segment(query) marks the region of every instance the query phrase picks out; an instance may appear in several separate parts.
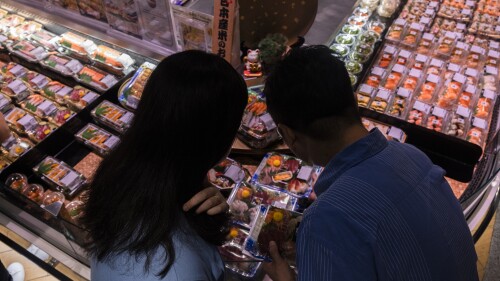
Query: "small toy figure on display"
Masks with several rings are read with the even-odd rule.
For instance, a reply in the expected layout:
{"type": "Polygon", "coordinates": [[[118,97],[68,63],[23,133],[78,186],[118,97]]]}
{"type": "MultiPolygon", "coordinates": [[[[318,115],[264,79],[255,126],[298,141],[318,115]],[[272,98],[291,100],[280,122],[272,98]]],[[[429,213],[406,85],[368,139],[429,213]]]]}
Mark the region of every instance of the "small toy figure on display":
{"type": "Polygon", "coordinates": [[[260,58],[260,53],[259,49],[252,50],[250,49],[247,51],[247,55],[243,60],[245,64],[244,76],[249,77],[258,77],[262,76],[262,66],[260,58]]]}

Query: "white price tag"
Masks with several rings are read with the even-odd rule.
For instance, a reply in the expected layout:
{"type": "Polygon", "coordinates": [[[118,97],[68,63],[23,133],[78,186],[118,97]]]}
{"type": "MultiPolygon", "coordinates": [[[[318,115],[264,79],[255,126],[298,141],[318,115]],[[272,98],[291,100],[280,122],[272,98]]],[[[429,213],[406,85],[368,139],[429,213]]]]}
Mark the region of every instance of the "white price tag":
{"type": "Polygon", "coordinates": [[[465,2],[467,3],[464,5],[471,7],[472,9],[475,5],[475,1],[469,1],[471,0],[465,2]]]}
{"type": "Polygon", "coordinates": [[[76,73],[80,72],[80,71],[83,67],[83,65],[77,60],[73,59],[69,61],[65,66],[66,67],[70,70],[72,71],[70,72],[76,73]]]}
{"type": "MultiPolygon", "coordinates": [[[[427,25],[429,25],[431,21],[431,18],[427,17],[422,17],[420,20],[420,24],[427,25]]],[[[427,15],[431,16],[434,14],[428,14],[427,15]]],[[[432,9],[431,11],[433,11],[432,9]]]]}
{"type": "Polygon", "coordinates": [[[486,66],[485,69],[485,71],[487,74],[498,75],[498,69],[495,67],[490,66],[486,66]]]}
{"type": "Polygon", "coordinates": [[[2,42],[2,43],[8,40],[8,38],[6,36],[2,35],[0,35],[0,42],[2,42]]]}
{"type": "Polygon", "coordinates": [[[17,142],[16,138],[12,135],[10,135],[9,138],[2,143],[2,146],[8,149],[10,149],[11,146],[17,142]]]}
{"type": "Polygon", "coordinates": [[[397,94],[398,95],[402,97],[407,98],[411,95],[411,91],[407,89],[403,88],[399,88],[397,94]]]}
{"type": "Polygon", "coordinates": [[[384,47],[384,52],[392,54],[394,54],[396,51],[395,47],[391,45],[386,45],[385,49],[384,47]]]}
{"type": "Polygon", "coordinates": [[[437,84],[438,84],[440,79],[439,76],[433,74],[429,74],[427,78],[427,81],[437,84]]]}
{"type": "Polygon", "coordinates": [[[385,89],[379,89],[377,94],[376,97],[380,98],[387,101],[390,96],[390,91],[389,91],[385,89]]]}
{"type": "Polygon", "coordinates": [[[116,146],[119,141],[119,138],[115,136],[111,135],[104,143],[104,145],[110,149],[112,149],[116,146]]]}
{"type": "Polygon", "coordinates": [[[477,77],[478,73],[478,71],[472,68],[467,68],[465,72],[465,75],[471,77],[477,77]]]}
{"type": "Polygon", "coordinates": [[[395,66],[394,64],[393,71],[400,73],[404,73],[405,69],[405,67],[399,64],[396,64],[395,66]]]}
{"type": "Polygon", "coordinates": [[[415,59],[416,61],[424,63],[427,62],[428,58],[428,57],[424,55],[418,54],[415,59]]]}
{"type": "Polygon", "coordinates": [[[461,106],[458,106],[456,112],[459,115],[463,117],[468,118],[470,116],[471,112],[469,108],[461,106]]]}
{"type": "Polygon", "coordinates": [[[264,123],[267,130],[269,131],[275,129],[277,127],[270,114],[269,113],[265,113],[259,117],[263,123],[264,123]]]}
{"type": "Polygon", "coordinates": [[[433,66],[437,66],[435,67],[441,68],[443,66],[444,62],[441,60],[433,58],[430,63],[432,67],[433,66]]]}
{"type": "Polygon", "coordinates": [[[92,92],[89,92],[81,98],[84,101],[88,103],[86,104],[88,104],[92,103],[96,98],[97,100],[98,95],[96,93],[92,92]]]}
{"type": "Polygon", "coordinates": [[[431,41],[433,41],[435,37],[433,34],[429,33],[424,33],[423,38],[424,39],[431,41]]]}
{"type": "Polygon", "coordinates": [[[129,124],[133,118],[134,116],[134,114],[130,112],[126,112],[119,120],[126,124],[129,124]]]}
{"type": "Polygon", "coordinates": [[[399,52],[399,56],[400,56],[407,59],[410,57],[412,53],[406,50],[402,50],[399,52]]]}
{"type": "Polygon", "coordinates": [[[78,177],[78,174],[72,171],[69,171],[67,175],[59,181],[65,186],[63,187],[70,187],[75,181],[78,177]]]}
{"type": "Polygon", "coordinates": [[[243,172],[243,178],[244,176],[244,172],[241,168],[236,165],[230,165],[230,167],[225,171],[224,175],[232,180],[237,183],[243,180],[242,175],[243,172]]]}
{"type": "Polygon", "coordinates": [[[429,7],[435,8],[439,6],[439,2],[435,1],[433,1],[429,3],[429,7]]]}
{"type": "Polygon", "coordinates": [[[22,80],[16,79],[7,85],[7,87],[11,89],[16,95],[18,95],[22,92],[28,89],[27,88],[27,87],[22,80]]]}
{"type": "Polygon", "coordinates": [[[490,50],[489,49],[488,56],[493,58],[498,59],[500,58],[500,52],[494,50],[490,50]]]}
{"type": "Polygon", "coordinates": [[[423,30],[423,26],[421,24],[417,23],[412,23],[410,26],[411,29],[415,29],[416,30],[421,31],[423,30]]]}
{"type": "Polygon", "coordinates": [[[447,112],[446,110],[439,107],[434,107],[434,110],[433,108],[432,114],[438,117],[444,118],[446,116],[447,112]]]}
{"type": "Polygon", "coordinates": [[[425,113],[428,114],[430,110],[430,105],[424,103],[419,101],[416,101],[413,107],[415,109],[425,113]]]}
{"type": "Polygon", "coordinates": [[[107,75],[107,76],[103,78],[100,82],[104,83],[107,87],[108,88],[110,88],[118,82],[118,81],[115,77],[111,75],[107,75]]]}
{"type": "Polygon", "coordinates": [[[492,49],[500,49],[500,42],[492,41],[490,41],[489,48],[492,49]]]}
{"type": "Polygon", "coordinates": [[[371,96],[372,92],[373,92],[374,88],[366,84],[362,84],[360,87],[360,88],[359,92],[367,95],[371,96]]]}
{"type": "Polygon", "coordinates": [[[54,112],[57,108],[56,107],[51,101],[46,100],[36,107],[41,110],[45,115],[49,115],[54,112]]]}
{"type": "Polygon", "coordinates": [[[471,52],[482,54],[484,54],[485,51],[484,48],[483,48],[479,46],[475,45],[471,47],[471,52]]]}
{"type": "Polygon", "coordinates": [[[408,74],[413,77],[420,78],[422,73],[422,71],[418,69],[411,69],[410,73],[408,74]]]}
{"type": "Polygon", "coordinates": [[[483,92],[483,97],[485,97],[489,99],[494,100],[496,96],[495,92],[487,89],[486,88],[483,92]]]}
{"type": "Polygon", "coordinates": [[[0,109],[2,109],[7,105],[9,104],[9,101],[2,95],[0,95],[0,109]]]}
{"type": "Polygon", "coordinates": [[[401,142],[403,141],[404,133],[402,130],[396,127],[390,127],[388,131],[388,136],[389,136],[401,142]]]}
{"type": "Polygon", "coordinates": [[[469,47],[469,45],[465,43],[461,42],[457,42],[456,47],[463,50],[467,50],[469,47]]]}
{"type": "Polygon", "coordinates": [[[475,94],[477,89],[474,85],[468,84],[467,85],[467,86],[465,90],[465,92],[470,93],[473,95],[475,94]]]}
{"type": "Polygon", "coordinates": [[[457,23],[457,27],[455,27],[459,30],[465,30],[466,26],[464,23],[457,23]]]}
{"type": "Polygon", "coordinates": [[[445,34],[443,42],[449,45],[450,44],[452,44],[454,39],[456,38],[456,34],[455,32],[447,31],[445,34]]]}
{"type": "Polygon", "coordinates": [[[38,88],[42,88],[48,84],[49,83],[48,78],[41,74],[39,74],[36,76],[30,81],[35,84],[38,88]]]}
{"type": "Polygon", "coordinates": [[[17,77],[22,76],[27,73],[27,71],[24,67],[20,65],[17,65],[10,69],[10,71],[13,75],[17,77]]]}
{"type": "Polygon", "coordinates": [[[26,114],[26,115],[17,121],[17,123],[24,127],[25,131],[32,131],[38,124],[34,117],[28,114],[26,114]]]}
{"type": "Polygon", "coordinates": [[[466,82],[466,77],[464,75],[457,73],[453,76],[453,80],[459,82],[459,83],[464,84],[465,80],[466,82]]]}
{"type": "Polygon", "coordinates": [[[310,179],[313,169],[313,167],[309,166],[302,166],[299,171],[297,177],[297,179],[307,181],[310,179]]]}
{"type": "Polygon", "coordinates": [[[57,91],[56,94],[58,96],[62,98],[63,98],[72,92],[74,90],[71,87],[65,86],[64,87],[57,91]]]}
{"type": "Polygon", "coordinates": [[[374,67],[372,70],[372,74],[374,74],[378,76],[382,76],[384,72],[384,69],[383,69],[379,67],[374,67]]]}
{"type": "Polygon", "coordinates": [[[395,25],[399,25],[404,26],[406,24],[406,20],[399,18],[398,19],[394,21],[394,22],[395,25]]]}
{"type": "Polygon", "coordinates": [[[486,120],[479,118],[475,117],[473,121],[473,126],[483,129],[486,129],[488,124],[486,120]]]}
{"type": "Polygon", "coordinates": [[[462,14],[467,16],[471,15],[471,10],[469,9],[462,9],[462,13],[461,11],[462,14]]]}
{"type": "Polygon", "coordinates": [[[459,72],[460,70],[460,66],[456,64],[450,63],[448,65],[448,70],[455,72],[459,72]]]}

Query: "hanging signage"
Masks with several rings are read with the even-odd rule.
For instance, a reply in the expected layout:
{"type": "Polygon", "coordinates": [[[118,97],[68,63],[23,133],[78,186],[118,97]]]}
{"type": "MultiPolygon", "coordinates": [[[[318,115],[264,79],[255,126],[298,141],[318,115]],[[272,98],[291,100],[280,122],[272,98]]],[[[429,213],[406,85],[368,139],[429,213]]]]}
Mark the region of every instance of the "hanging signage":
{"type": "Polygon", "coordinates": [[[229,62],[231,62],[231,56],[233,44],[233,38],[237,0],[214,0],[214,19],[213,23],[212,44],[212,52],[225,59],[229,62]]]}

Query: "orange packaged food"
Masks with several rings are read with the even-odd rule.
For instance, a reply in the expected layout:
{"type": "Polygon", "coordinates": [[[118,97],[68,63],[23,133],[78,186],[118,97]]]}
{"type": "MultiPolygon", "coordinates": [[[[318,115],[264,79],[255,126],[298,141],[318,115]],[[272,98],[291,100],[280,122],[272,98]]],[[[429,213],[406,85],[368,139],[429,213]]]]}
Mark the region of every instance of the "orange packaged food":
{"type": "Polygon", "coordinates": [[[413,68],[420,70],[423,70],[426,65],[429,58],[428,57],[424,55],[418,54],[419,55],[415,56],[415,60],[412,67],[413,68]]]}
{"type": "Polygon", "coordinates": [[[481,47],[474,45],[476,46],[472,46],[471,50],[466,59],[466,63],[467,67],[474,68],[478,68],[480,63],[481,57],[484,52],[484,49],[481,47]]]}
{"type": "Polygon", "coordinates": [[[405,67],[404,67],[400,65],[395,65],[392,71],[389,75],[384,83],[383,87],[387,89],[392,91],[396,89],[400,82],[405,71],[405,67]]]}
{"type": "Polygon", "coordinates": [[[437,103],[438,106],[444,108],[448,109],[449,108],[455,104],[459,96],[462,86],[465,81],[465,77],[463,75],[459,74],[455,74],[453,80],[448,82],[444,91],[439,97],[437,103]]]}
{"type": "Polygon", "coordinates": [[[446,37],[445,37],[438,46],[437,48],[437,52],[442,55],[446,55],[446,56],[450,55],[453,47],[454,42],[454,38],[446,37]]]}
{"type": "Polygon", "coordinates": [[[476,87],[472,85],[467,85],[467,86],[460,96],[458,101],[459,105],[464,107],[469,108],[471,105],[472,99],[473,99],[476,92],[476,87]]]}
{"type": "Polygon", "coordinates": [[[387,68],[390,64],[392,60],[393,56],[392,54],[388,53],[384,53],[381,58],[379,62],[378,66],[382,68],[387,68]]]}
{"type": "Polygon", "coordinates": [[[411,91],[412,93],[416,88],[418,83],[418,79],[417,77],[409,76],[404,80],[403,84],[403,88],[404,88],[411,91]]]}
{"type": "Polygon", "coordinates": [[[417,125],[422,125],[422,121],[424,116],[424,113],[418,110],[414,109],[410,111],[407,121],[410,123],[413,123],[417,125]]]}
{"type": "Polygon", "coordinates": [[[475,109],[474,114],[476,117],[483,118],[487,118],[490,113],[490,111],[492,107],[492,100],[486,97],[480,97],[478,101],[475,109]]]}
{"type": "Polygon", "coordinates": [[[396,64],[403,65],[401,66],[406,66],[407,62],[411,55],[411,52],[410,52],[406,50],[402,49],[398,54],[398,56],[396,60],[396,64]]]}
{"type": "Polygon", "coordinates": [[[389,40],[396,41],[400,41],[403,34],[404,28],[406,24],[406,21],[402,19],[397,19],[393,24],[389,30],[386,37],[388,41],[389,40]]]}
{"type": "Polygon", "coordinates": [[[434,42],[434,40],[435,36],[433,34],[429,33],[425,33],[419,43],[417,47],[417,52],[420,53],[424,54],[428,54],[431,49],[434,42]]]}
{"type": "Polygon", "coordinates": [[[418,95],[418,100],[429,102],[433,100],[435,92],[436,92],[437,85],[439,81],[439,77],[435,76],[437,75],[428,75],[428,77],[425,82],[422,86],[420,91],[418,95]]]}
{"type": "Polygon", "coordinates": [[[483,141],[483,130],[479,128],[476,127],[472,127],[467,134],[466,140],[470,142],[479,146],[481,146],[483,141]]]}
{"type": "Polygon", "coordinates": [[[374,67],[371,72],[366,81],[366,84],[374,88],[377,88],[380,84],[382,80],[382,77],[384,73],[384,71],[383,69],[378,67],[374,67]]]}
{"type": "Polygon", "coordinates": [[[402,44],[404,44],[411,48],[415,46],[417,41],[418,41],[421,33],[424,27],[421,24],[417,23],[412,23],[409,30],[407,32],[403,39],[402,44]]]}
{"type": "Polygon", "coordinates": [[[427,119],[426,126],[427,128],[436,131],[441,132],[443,127],[443,118],[432,115],[427,119]]]}

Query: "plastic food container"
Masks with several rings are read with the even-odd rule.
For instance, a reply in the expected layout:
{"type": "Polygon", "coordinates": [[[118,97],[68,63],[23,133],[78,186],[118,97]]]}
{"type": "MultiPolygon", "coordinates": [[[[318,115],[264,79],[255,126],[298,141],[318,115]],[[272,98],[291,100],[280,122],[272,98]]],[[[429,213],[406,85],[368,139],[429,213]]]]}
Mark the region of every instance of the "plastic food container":
{"type": "Polygon", "coordinates": [[[392,69],[392,70],[385,80],[382,84],[382,86],[386,89],[391,91],[395,91],[402,79],[406,71],[406,69],[403,65],[395,64],[392,69]]]}
{"type": "Polygon", "coordinates": [[[413,60],[411,69],[412,68],[417,69],[423,71],[427,65],[429,60],[429,57],[421,54],[416,54],[413,60]]]}
{"type": "Polygon", "coordinates": [[[347,56],[350,51],[350,49],[348,46],[341,44],[334,44],[329,47],[331,48],[336,55],[337,57],[341,59],[347,56]]]}
{"type": "Polygon", "coordinates": [[[83,211],[84,207],[84,203],[82,201],[76,200],[71,202],[66,205],[66,209],[68,213],[70,218],[76,221],[77,220],[81,217],[82,217],[84,213],[83,211]]]}
{"type": "Polygon", "coordinates": [[[56,203],[64,204],[65,197],[62,193],[58,192],[51,192],[45,194],[42,200],[42,205],[45,206],[49,206],[56,203]]]}
{"type": "Polygon", "coordinates": [[[10,127],[17,132],[21,134],[25,134],[29,136],[30,140],[36,143],[40,142],[56,129],[56,127],[46,122],[40,120],[20,108],[15,107],[5,115],[5,118],[10,127]]]}
{"type": "Polygon", "coordinates": [[[145,86],[149,78],[153,71],[156,67],[156,65],[146,62],[139,67],[139,68],[134,75],[130,80],[126,80],[120,88],[118,92],[118,99],[121,104],[125,107],[133,110],[137,109],[140,100],[145,86]]]}
{"type": "Polygon", "coordinates": [[[59,103],[60,104],[64,104],[65,100],[65,97],[70,94],[73,90],[74,89],[61,83],[57,81],[50,81],[40,92],[43,96],[59,103]]]}
{"type": "Polygon", "coordinates": [[[444,77],[444,79],[450,79],[457,73],[461,72],[461,66],[453,63],[448,63],[448,65],[445,72],[444,77]]]}
{"type": "Polygon", "coordinates": [[[6,181],[5,184],[10,188],[18,192],[21,192],[24,188],[28,186],[28,181],[27,177],[23,174],[17,173],[15,173],[8,176],[6,181]]]}
{"type": "Polygon", "coordinates": [[[465,137],[465,133],[467,129],[467,125],[469,124],[470,111],[466,107],[465,110],[465,116],[461,115],[464,113],[459,113],[459,109],[454,113],[450,119],[450,121],[445,134],[459,138],[463,138],[465,137]]]}
{"type": "Polygon", "coordinates": [[[121,134],[125,132],[131,125],[134,117],[134,114],[108,101],[102,101],[97,107],[92,110],[91,115],[96,121],[109,127],[115,131],[121,134]]]}
{"type": "Polygon", "coordinates": [[[410,90],[402,88],[399,88],[396,94],[388,111],[388,115],[394,116],[400,118],[404,117],[406,114],[406,110],[408,107],[409,103],[411,99],[412,92],[410,90]]]}
{"type": "Polygon", "coordinates": [[[405,31],[406,21],[402,19],[396,19],[389,29],[386,36],[386,40],[390,42],[394,42],[396,43],[401,41],[403,37],[404,31],[405,31]]]}
{"type": "Polygon", "coordinates": [[[2,143],[2,152],[9,160],[14,161],[18,159],[19,157],[23,155],[34,146],[29,140],[20,138],[13,132],[11,132],[11,136],[6,140],[2,143]]]}
{"type": "Polygon", "coordinates": [[[21,24],[25,21],[25,18],[24,17],[13,14],[8,14],[0,20],[0,31],[5,34],[6,33],[10,30],[11,27],[15,27],[21,24]]]}
{"type": "Polygon", "coordinates": [[[81,83],[94,88],[98,90],[103,92],[108,90],[115,85],[118,81],[116,77],[104,71],[91,66],[85,65],[75,77],[75,79],[81,83]]]}
{"type": "Polygon", "coordinates": [[[472,68],[479,69],[482,63],[481,63],[485,51],[484,48],[475,45],[473,46],[472,46],[469,53],[466,58],[466,66],[472,68]]]}
{"type": "Polygon", "coordinates": [[[22,78],[27,84],[31,91],[39,91],[49,84],[51,80],[47,77],[44,75],[33,71],[29,71],[26,75],[26,76],[22,78]]]}
{"type": "Polygon", "coordinates": [[[457,42],[451,53],[450,60],[451,63],[460,64],[462,63],[467,55],[469,47],[469,45],[465,43],[461,42],[457,42]]]}
{"type": "Polygon", "coordinates": [[[444,61],[440,60],[441,59],[432,58],[429,63],[429,65],[426,71],[426,74],[432,74],[434,75],[441,76],[442,70],[445,64],[444,61]]]}
{"type": "Polygon", "coordinates": [[[94,53],[97,48],[96,44],[92,41],[81,36],[75,34],[71,32],[67,32],[63,34],[62,33],[59,45],[63,47],[70,55],[75,57],[85,62],[90,62],[89,56],[94,53]]]}
{"type": "Polygon", "coordinates": [[[357,35],[358,35],[362,32],[362,28],[360,26],[354,25],[347,25],[343,26],[342,29],[341,29],[343,33],[356,36],[357,35]]]}
{"type": "Polygon", "coordinates": [[[479,146],[482,146],[485,140],[487,131],[486,132],[487,125],[487,121],[483,119],[475,117],[472,120],[472,124],[470,129],[468,131],[466,136],[466,140],[470,142],[479,146]]]}
{"type": "Polygon", "coordinates": [[[68,56],[60,54],[52,54],[45,59],[41,61],[40,60],[40,64],[45,67],[65,76],[74,76],[82,70],[83,66],[79,61],[68,56]]]}
{"type": "Polygon", "coordinates": [[[56,106],[56,110],[50,115],[47,117],[48,121],[57,126],[61,126],[64,124],[75,115],[75,113],[67,108],[65,107],[60,106],[56,106]]]}
{"type": "Polygon", "coordinates": [[[109,47],[103,45],[99,45],[96,49],[91,56],[93,61],[96,66],[116,75],[120,76],[124,76],[132,71],[132,67],[135,62],[129,55],[118,51],[109,47]]]}
{"type": "Polygon", "coordinates": [[[354,61],[347,61],[345,64],[345,66],[348,72],[355,75],[359,74],[362,70],[363,69],[363,65],[361,63],[354,61]]]}
{"type": "Polygon", "coordinates": [[[398,64],[403,66],[407,66],[410,60],[412,53],[409,51],[404,49],[400,49],[397,55],[397,57],[395,61],[395,64],[398,64]]]}
{"type": "Polygon", "coordinates": [[[475,117],[485,119],[490,116],[492,110],[494,105],[494,103],[496,96],[494,92],[488,90],[484,90],[482,95],[481,96],[478,100],[473,113],[475,117]]]}
{"type": "Polygon", "coordinates": [[[413,105],[413,107],[411,111],[409,111],[407,121],[414,124],[424,126],[425,124],[426,118],[429,113],[431,109],[431,107],[429,104],[423,103],[419,101],[415,101],[413,105]]]}
{"type": "Polygon", "coordinates": [[[25,76],[28,72],[28,69],[27,69],[21,65],[11,62],[7,64],[1,69],[1,70],[3,74],[7,76],[11,76],[17,78],[21,78],[25,76]]]}
{"type": "Polygon", "coordinates": [[[26,60],[32,63],[36,63],[46,58],[49,54],[43,46],[36,43],[25,40],[22,40],[8,46],[9,51],[13,54],[26,60]]]}
{"type": "Polygon", "coordinates": [[[245,253],[243,249],[245,241],[248,236],[248,231],[236,226],[231,226],[229,234],[227,238],[227,242],[218,249],[220,253],[226,268],[235,273],[247,278],[252,278],[258,271],[262,262],[256,262],[253,257],[245,253]]]}
{"type": "Polygon", "coordinates": [[[366,17],[352,16],[347,20],[347,23],[350,25],[354,25],[362,27],[363,26],[366,24],[367,19],[366,17]]]}
{"type": "Polygon", "coordinates": [[[420,39],[424,26],[419,24],[420,23],[412,23],[409,28],[406,32],[401,42],[401,44],[402,44],[408,48],[412,49],[416,47],[417,43],[420,39]]]}
{"type": "Polygon", "coordinates": [[[377,92],[374,99],[371,103],[370,108],[371,109],[380,113],[385,113],[390,103],[391,96],[391,92],[386,89],[380,88],[377,92]]]}
{"type": "Polygon", "coordinates": [[[385,45],[385,46],[380,57],[377,61],[379,62],[375,64],[376,66],[381,68],[386,69],[391,65],[393,59],[396,52],[397,51],[395,47],[391,45],[385,45]]]}
{"type": "Polygon", "coordinates": [[[32,201],[40,205],[43,201],[44,195],[44,190],[42,186],[38,184],[30,184],[22,190],[22,194],[32,201]]]}
{"type": "Polygon", "coordinates": [[[358,106],[363,107],[368,107],[368,105],[371,100],[373,93],[374,95],[375,89],[367,84],[361,84],[356,94],[358,106]]]}
{"type": "Polygon", "coordinates": [[[307,198],[312,191],[313,175],[315,171],[314,167],[307,165],[301,160],[290,156],[273,153],[268,153],[263,159],[252,178],[252,183],[255,183],[263,185],[267,187],[285,191],[294,196],[307,198]]]}
{"type": "Polygon", "coordinates": [[[284,209],[293,210],[295,207],[297,199],[285,192],[283,192],[257,184],[251,184],[243,180],[237,187],[233,189],[228,199],[228,203],[232,221],[237,224],[247,228],[251,228],[251,223],[255,218],[258,212],[260,204],[269,205],[283,208],[284,209]]]}
{"type": "Polygon", "coordinates": [[[437,131],[438,132],[442,132],[447,125],[449,115],[447,110],[444,109],[439,107],[435,106],[432,110],[430,115],[427,118],[425,127],[431,130],[437,131]]]}
{"type": "Polygon", "coordinates": [[[477,88],[473,85],[466,85],[458,100],[458,105],[466,108],[470,109],[473,104],[474,104],[475,98],[477,96],[478,96],[477,92],[477,88]]]}
{"type": "Polygon", "coordinates": [[[371,71],[365,82],[365,84],[366,84],[374,88],[377,88],[380,84],[384,77],[385,73],[384,69],[379,67],[373,67],[371,71]]]}
{"type": "Polygon", "coordinates": [[[65,102],[70,108],[76,111],[79,111],[83,109],[96,100],[99,96],[99,95],[85,88],[79,86],[75,86],[69,95],[64,96],[65,102]]]}
{"type": "Polygon", "coordinates": [[[49,156],[47,157],[39,164],[32,170],[38,175],[48,184],[57,189],[59,189],[64,192],[68,195],[71,196],[77,192],[86,182],[85,177],[76,171],[65,163],[54,158],[49,156]]]}
{"type": "Polygon", "coordinates": [[[424,83],[421,85],[420,90],[417,96],[417,99],[424,102],[431,102],[435,99],[438,88],[439,89],[441,80],[439,76],[433,74],[429,74],[426,79],[424,83]]]}
{"type": "Polygon", "coordinates": [[[356,39],[354,36],[346,34],[340,34],[336,36],[335,41],[336,43],[345,45],[349,46],[353,45],[356,40],[356,39]]]}
{"type": "Polygon", "coordinates": [[[416,51],[419,53],[424,54],[429,54],[434,45],[435,41],[435,37],[434,34],[430,33],[424,33],[422,36],[422,38],[418,44],[416,51]]]}
{"type": "Polygon", "coordinates": [[[14,79],[13,81],[8,84],[1,87],[1,92],[7,96],[18,102],[22,101],[23,100],[31,94],[31,92],[28,88],[27,84],[23,81],[20,79],[14,79]]]}
{"type": "Polygon", "coordinates": [[[377,33],[373,31],[368,30],[359,35],[358,39],[359,43],[367,44],[369,45],[373,45],[377,42],[376,41],[380,39],[380,35],[377,33]]]}
{"type": "Polygon", "coordinates": [[[42,95],[34,94],[31,95],[24,101],[20,104],[21,108],[34,115],[41,118],[47,118],[54,113],[58,109],[55,103],[45,98],[42,95]]]}
{"type": "Polygon", "coordinates": [[[220,189],[231,189],[233,188],[244,180],[248,180],[250,177],[249,173],[243,168],[241,164],[229,158],[227,158],[221,162],[214,167],[209,171],[207,176],[210,183],[220,189]]]}
{"type": "Polygon", "coordinates": [[[448,80],[445,84],[444,88],[438,97],[436,105],[442,108],[450,109],[456,104],[461,92],[463,86],[465,82],[465,76],[457,73],[454,76],[452,80],[448,80]]]}
{"type": "Polygon", "coordinates": [[[75,135],[76,139],[80,141],[102,155],[107,155],[119,144],[120,140],[118,137],[104,130],[93,124],[89,123],[81,130],[75,135]]]}
{"type": "Polygon", "coordinates": [[[286,261],[293,265],[295,264],[295,254],[296,252],[294,239],[297,228],[302,219],[302,215],[295,212],[270,206],[261,205],[256,219],[253,224],[248,237],[245,243],[245,250],[257,258],[267,261],[272,261],[269,252],[269,241],[275,241],[278,247],[279,252],[286,261]]]}
{"type": "Polygon", "coordinates": [[[2,94],[0,94],[0,111],[3,115],[4,114],[11,110],[13,106],[12,104],[12,100],[8,97],[2,94]]]}
{"type": "Polygon", "coordinates": [[[381,36],[386,27],[387,26],[383,23],[379,21],[370,21],[368,24],[368,30],[375,32],[381,36]]]}
{"type": "Polygon", "coordinates": [[[55,51],[57,48],[57,42],[61,41],[60,40],[60,37],[52,33],[42,29],[41,29],[32,33],[29,38],[33,41],[43,46],[48,50],[51,51],[55,51]]]}
{"type": "Polygon", "coordinates": [[[11,161],[4,157],[0,157],[0,172],[2,171],[12,163],[11,161]]]}
{"type": "Polygon", "coordinates": [[[8,32],[8,37],[13,40],[23,40],[33,33],[42,29],[43,28],[42,24],[39,23],[34,21],[24,21],[23,23],[17,26],[13,27],[10,28],[8,32]]]}

